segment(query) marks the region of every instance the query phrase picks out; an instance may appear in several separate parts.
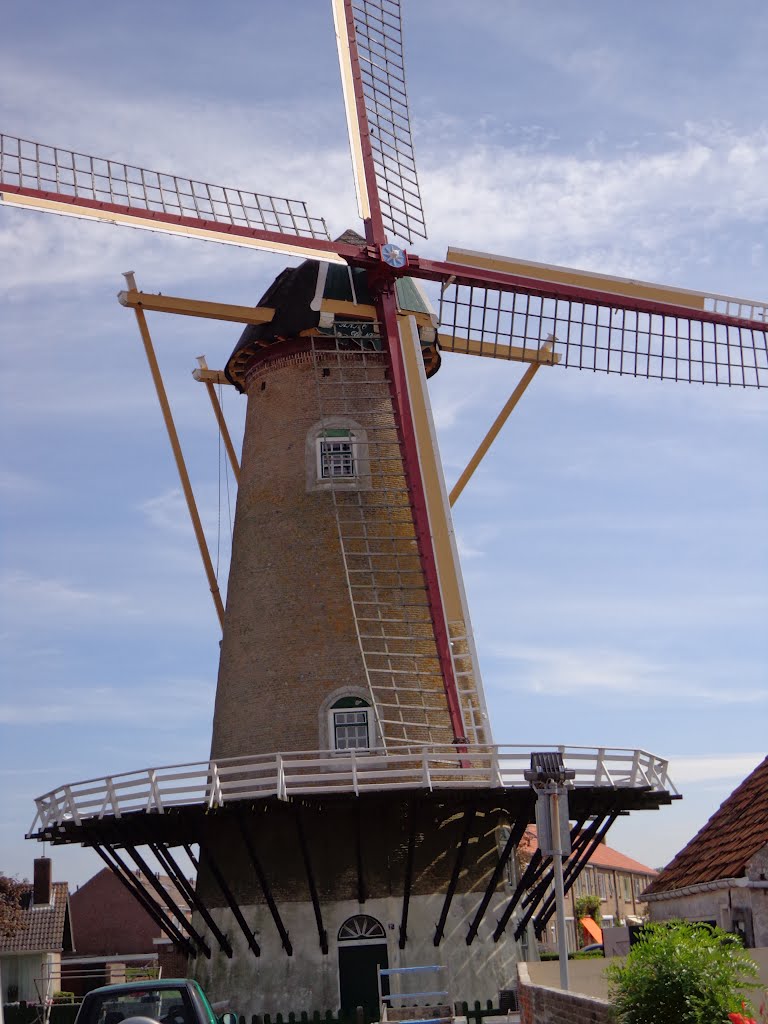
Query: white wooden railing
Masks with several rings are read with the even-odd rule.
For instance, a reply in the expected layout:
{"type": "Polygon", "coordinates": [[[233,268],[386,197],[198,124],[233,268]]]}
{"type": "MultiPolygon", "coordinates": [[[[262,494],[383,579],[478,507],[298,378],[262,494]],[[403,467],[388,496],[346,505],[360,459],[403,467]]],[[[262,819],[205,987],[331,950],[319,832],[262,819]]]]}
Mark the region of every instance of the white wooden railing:
{"type": "Polygon", "coordinates": [[[574,787],[647,788],[656,792],[678,793],[668,777],[668,762],[643,750],[529,744],[525,746],[470,746],[460,751],[450,746],[402,746],[363,751],[330,752],[326,751],[278,753],[150,768],[61,786],[35,799],[37,811],[28,836],[32,836],[58,825],[137,812],[163,813],[168,808],[191,805],[213,808],[244,799],[275,797],[285,800],[295,795],[411,789],[506,788],[528,788],[523,772],[530,767],[530,751],[554,750],[562,754],[566,768],[575,770],[574,787]]]}

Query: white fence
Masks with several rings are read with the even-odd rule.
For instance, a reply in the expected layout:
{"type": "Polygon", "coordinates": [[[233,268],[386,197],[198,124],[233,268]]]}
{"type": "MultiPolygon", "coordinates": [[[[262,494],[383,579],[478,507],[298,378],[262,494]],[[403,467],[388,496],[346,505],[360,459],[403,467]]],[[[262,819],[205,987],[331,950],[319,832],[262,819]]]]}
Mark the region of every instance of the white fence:
{"type": "Polygon", "coordinates": [[[529,769],[531,751],[557,751],[562,755],[566,768],[575,771],[574,787],[647,788],[655,792],[677,793],[668,776],[668,762],[646,751],[621,748],[593,748],[533,744],[524,746],[469,746],[460,751],[451,746],[411,747],[338,752],[320,751],[279,753],[150,768],[61,786],[35,799],[37,812],[29,832],[30,836],[59,824],[126,814],[135,811],[163,813],[167,808],[189,805],[219,807],[238,800],[273,797],[285,800],[295,795],[413,789],[529,788],[522,772],[529,769]]]}

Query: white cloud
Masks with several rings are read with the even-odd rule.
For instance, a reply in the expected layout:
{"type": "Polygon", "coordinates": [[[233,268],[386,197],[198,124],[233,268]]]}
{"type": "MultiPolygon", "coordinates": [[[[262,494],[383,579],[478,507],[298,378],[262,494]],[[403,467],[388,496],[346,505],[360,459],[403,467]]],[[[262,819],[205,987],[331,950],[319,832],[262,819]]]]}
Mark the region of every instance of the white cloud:
{"type": "Polygon", "coordinates": [[[694,785],[726,780],[744,780],[764,758],[765,753],[739,752],[730,754],[692,755],[680,755],[674,754],[669,756],[670,773],[676,784],[694,785]]]}
{"type": "Polygon", "coordinates": [[[163,679],[148,684],[118,687],[114,686],[38,688],[0,704],[0,723],[11,725],[39,725],[77,723],[111,723],[115,725],[140,725],[149,729],[174,729],[211,714],[214,685],[211,681],[195,680],[171,680],[163,679]]]}
{"type": "Polygon", "coordinates": [[[706,681],[688,678],[689,669],[679,665],[655,661],[636,653],[607,648],[591,649],[584,648],[507,646],[501,651],[490,644],[490,652],[515,662],[516,669],[513,683],[508,684],[509,688],[523,689],[549,697],[562,696],[600,700],[606,697],[628,697],[646,700],[662,696],[668,701],[685,701],[696,700],[713,704],[751,705],[768,701],[768,688],[741,686],[725,687],[707,685],[706,681]]]}
{"type": "Polygon", "coordinates": [[[23,617],[33,612],[38,619],[48,616],[55,617],[59,622],[96,621],[108,618],[138,614],[139,610],[128,596],[123,593],[96,588],[86,588],[61,579],[40,577],[24,571],[7,570],[0,575],[0,596],[6,609],[6,616],[23,617]]]}

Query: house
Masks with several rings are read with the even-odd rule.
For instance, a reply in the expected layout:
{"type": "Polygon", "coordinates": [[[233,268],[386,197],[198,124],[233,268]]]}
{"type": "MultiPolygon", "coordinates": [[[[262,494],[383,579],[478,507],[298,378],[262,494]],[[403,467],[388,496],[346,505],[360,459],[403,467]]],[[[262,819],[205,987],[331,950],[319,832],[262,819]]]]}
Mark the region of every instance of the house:
{"type": "MultiPolygon", "coordinates": [[[[566,922],[569,950],[579,948],[576,903],[578,897],[593,895],[600,897],[602,926],[609,927],[626,924],[639,923],[645,917],[647,910],[641,895],[657,874],[655,870],[600,842],[566,893],[566,922]]],[[[529,826],[519,848],[523,865],[530,859],[537,848],[536,827],[529,826]]],[[[557,931],[554,915],[539,940],[545,949],[557,950],[557,931]]]]}
{"type": "Polygon", "coordinates": [[[2,1002],[27,1001],[31,1003],[42,1003],[53,997],[53,993],[61,989],[60,976],[62,954],[73,952],[74,946],[67,882],[52,882],[52,867],[50,858],[42,857],[34,861],[33,882],[25,887],[21,894],[23,916],[21,928],[12,936],[0,938],[0,975],[3,987],[2,1002]]]}
{"type": "MultiPolygon", "coordinates": [[[[160,969],[164,976],[186,975],[186,957],[180,958],[171,940],[165,936],[160,926],[137,898],[111,869],[105,867],[77,889],[70,897],[71,912],[74,930],[78,937],[77,955],[65,957],[62,964],[63,988],[79,996],[100,985],[124,980],[142,971],[154,977],[160,969]]],[[[152,894],[163,891],[165,903],[173,902],[188,919],[191,912],[186,898],[168,877],[160,874],[150,876],[135,870],[131,875],[131,883],[141,896],[142,891],[152,894]]]]}
{"type": "Polygon", "coordinates": [[[716,924],[728,931],[741,933],[747,947],[768,947],[768,756],[722,804],[700,831],[657,876],[642,896],[648,903],[651,920],[660,921],[679,918],[716,924]]]}

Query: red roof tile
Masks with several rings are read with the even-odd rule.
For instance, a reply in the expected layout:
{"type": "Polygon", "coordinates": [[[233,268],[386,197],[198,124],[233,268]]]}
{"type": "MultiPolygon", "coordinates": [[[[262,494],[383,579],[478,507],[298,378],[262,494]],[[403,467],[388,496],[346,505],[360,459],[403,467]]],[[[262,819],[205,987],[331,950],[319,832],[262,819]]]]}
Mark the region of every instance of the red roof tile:
{"type": "MultiPolygon", "coordinates": [[[[69,921],[68,886],[66,882],[52,883],[52,900],[50,904],[37,905],[31,904],[24,912],[23,926],[13,937],[0,939],[0,953],[5,954],[44,951],[50,952],[71,950],[72,946],[69,921]]],[[[32,884],[25,888],[31,900],[32,884]]]]}
{"type": "Polygon", "coordinates": [[[649,894],[671,891],[691,885],[744,875],[748,863],[757,852],[768,843],[768,756],[723,803],[699,832],[657,877],[647,890],[649,894]]]}
{"type": "MultiPolygon", "coordinates": [[[[591,866],[626,872],[647,875],[657,875],[656,870],[641,863],[602,843],[601,842],[592,854],[588,862],[591,866]]],[[[537,839],[536,828],[533,824],[526,828],[526,833],[520,845],[526,854],[531,854],[537,849],[537,839]]]]}

